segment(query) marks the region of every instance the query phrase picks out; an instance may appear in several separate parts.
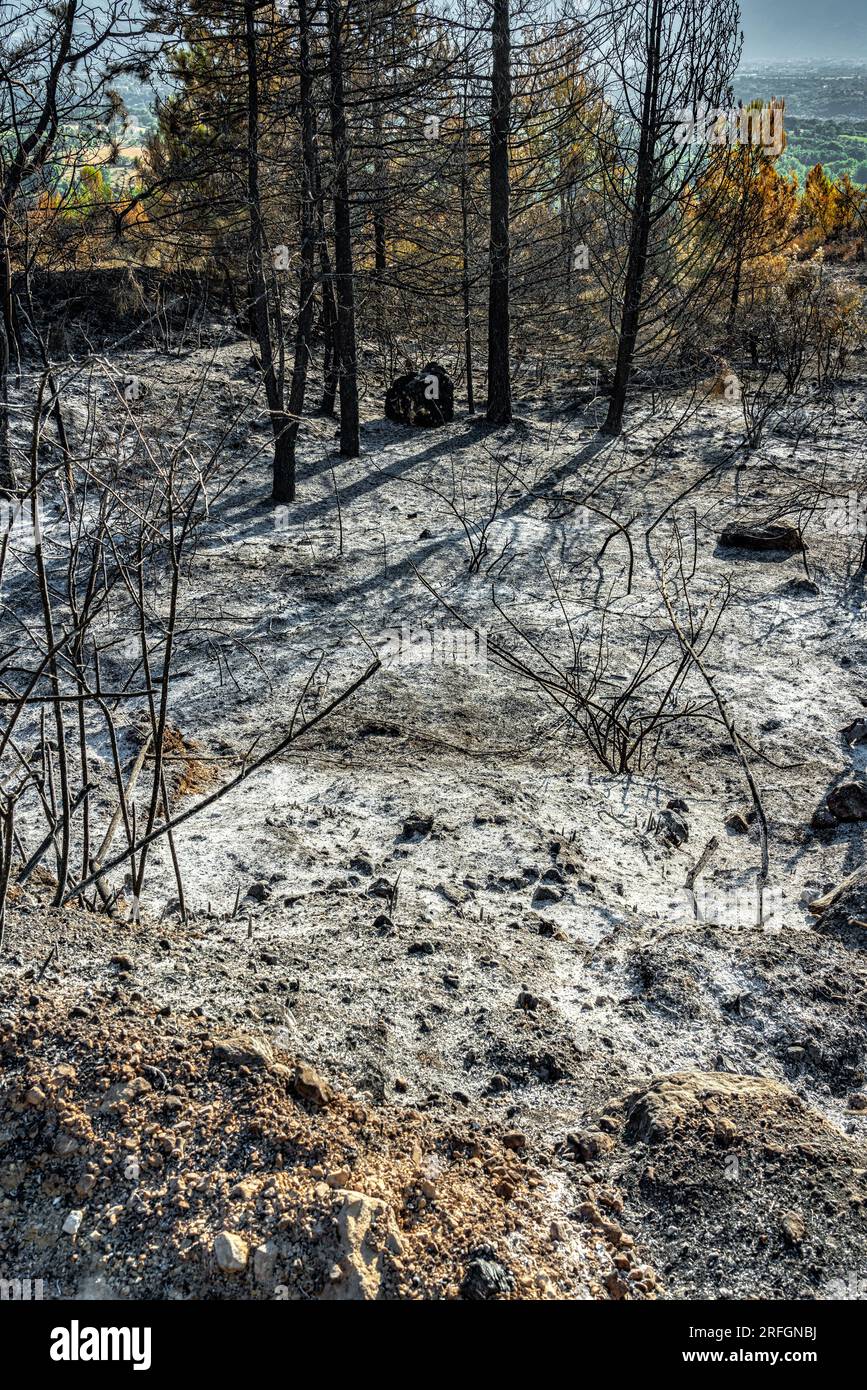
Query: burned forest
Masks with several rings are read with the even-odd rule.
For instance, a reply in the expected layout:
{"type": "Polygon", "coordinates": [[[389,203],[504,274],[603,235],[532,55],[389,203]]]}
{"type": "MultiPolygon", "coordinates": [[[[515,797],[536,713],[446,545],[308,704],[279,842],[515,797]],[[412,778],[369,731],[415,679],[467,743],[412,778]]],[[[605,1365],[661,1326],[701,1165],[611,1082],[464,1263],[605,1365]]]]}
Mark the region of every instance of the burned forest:
{"type": "Polygon", "coordinates": [[[616,1302],[653,1305],[792,1303],[794,1326],[814,1321],[814,1305],[867,1297],[867,365],[865,354],[867,187],[817,163],[803,179],[787,162],[798,117],[784,91],[742,86],[756,1],[581,0],[11,0],[0,12],[0,1283],[1,1300],[75,1306],[73,1332],[54,1326],[53,1361],[88,1359],[84,1302],[559,1301],[616,1302]]]}

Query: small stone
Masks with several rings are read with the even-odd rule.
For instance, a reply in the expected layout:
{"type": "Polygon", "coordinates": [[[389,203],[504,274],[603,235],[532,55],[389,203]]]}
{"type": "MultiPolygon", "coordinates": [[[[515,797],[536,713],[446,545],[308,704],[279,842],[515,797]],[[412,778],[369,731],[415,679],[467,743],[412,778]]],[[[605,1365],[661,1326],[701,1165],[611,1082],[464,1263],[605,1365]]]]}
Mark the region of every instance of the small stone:
{"type": "Polygon", "coordinates": [[[120,1082],[111,1086],[106,1093],[100,1105],[100,1111],[106,1113],[122,1105],[130,1104],[151,1092],[152,1086],[144,1076],[133,1078],[127,1082],[120,1082]]]}
{"type": "Polygon", "coordinates": [[[41,1106],[44,1102],[46,1098],[44,1091],[39,1086],[32,1086],[26,1091],[24,1099],[27,1104],[33,1106],[41,1106]]]}
{"type": "Polygon", "coordinates": [[[827,796],[827,808],[837,821],[852,822],[867,820],[867,782],[861,780],[847,782],[833,789],[827,796]]]}
{"type": "Polygon", "coordinates": [[[402,834],[404,838],[416,838],[430,834],[433,827],[433,817],[416,814],[411,816],[404,822],[402,834]]]}
{"type": "Polygon", "coordinates": [[[567,1146],[576,1156],[581,1163],[590,1163],[602,1153],[610,1151],[614,1146],[614,1140],[610,1135],[600,1132],[572,1132],[567,1135],[566,1140],[567,1146]]]}
{"type": "Polygon", "coordinates": [[[682,813],[666,807],[657,817],[656,832],[656,837],[665,844],[677,848],[689,839],[689,829],[682,813]]]}
{"type": "Polygon", "coordinates": [[[327,1105],[330,1099],[330,1090],[318,1073],[310,1064],[301,1062],[296,1065],[293,1078],[293,1086],[296,1094],[303,1099],[309,1100],[320,1106],[327,1105]]]}
{"type": "Polygon", "coordinates": [[[227,1273],[237,1273],[242,1272],[246,1269],[248,1260],[248,1246],[242,1237],[236,1233],[223,1230],[215,1238],[213,1244],[213,1250],[219,1268],[227,1273]]]}
{"type": "Polygon", "coordinates": [[[781,1218],[781,1227],[786,1243],[791,1246],[798,1246],[803,1242],[806,1231],[804,1217],[798,1212],[785,1212],[781,1218]]]}
{"type": "Polygon", "coordinates": [[[402,1094],[407,1092],[408,1088],[408,1083],[405,1078],[399,1076],[394,1079],[394,1087],[396,1091],[402,1094]]]}
{"type": "Polygon", "coordinates": [[[267,1041],[244,1036],[236,1039],[216,1039],[213,1044],[212,1061],[233,1067],[267,1068],[272,1065],[274,1058],[273,1050],[267,1041]]]}
{"type": "Polygon", "coordinates": [[[110,964],[117,966],[120,970],[127,971],[133,971],[135,967],[132,958],[125,954],[116,954],[111,957],[110,964]]]}
{"type": "Polygon", "coordinates": [[[510,1270],[496,1258],[495,1253],[491,1247],[484,1246],[472,1252],[462,1280],[460,1292],[463,1299],[470,1300],[491,1300],[511,1294],[515,1288],[515,1280],[510,1270]]]}
{"type": "Polygon", "coordinates": [[[526,1146],[526,1137],[522,1132],[516,1131],[511,1131],[503,1134],[503,1144],[506,1149],[517,1151],[523,1150],[526,1146]]]}
{"type": "Polygon", "coordinates": [[[269,1241],[256,1247],[253,1254],[253,1267],[254,1277],[258,1283],[267,1285],[272,1282],[276,1265],[277,1247],[273,1242],[269,1241]]]}
{"type": "Polygon", "coordinates": [[[867,1094],[860,1092],[853,1092],[848,1099],[848,1105],[850,1109],[857,1111],[867,1111],[867,1094]]]}
{"type": "Polygon", "coordinates": [[[84,1215],[84,1211],[80,1209],[76,1209],[69,1212],[62,1226],[62,1232],[68,1235],[75,1236],[78,1232],[82,1223],[84,1215]]]}
{"type": "Polygon", "coordinates": [[[522,990],[519,994],[516,1003],[517,1007],[527,1012],[534,1012],[537,1008],[539,1004],[539,999],[530,992],[526,990],[522,990]]]}

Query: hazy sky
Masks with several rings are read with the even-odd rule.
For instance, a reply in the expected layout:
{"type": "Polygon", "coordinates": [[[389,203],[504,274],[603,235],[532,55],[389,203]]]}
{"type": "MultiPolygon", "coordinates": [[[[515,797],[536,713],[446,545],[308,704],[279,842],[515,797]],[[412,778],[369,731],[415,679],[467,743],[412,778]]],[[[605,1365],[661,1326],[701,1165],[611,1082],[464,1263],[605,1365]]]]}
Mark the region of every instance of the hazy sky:
{"type": "Polygon", "coordinates": [[[744,35],[744,62],[811,58],[825,58],[867,62],[867,8],[862,0],[740,0],[744,35]]]}

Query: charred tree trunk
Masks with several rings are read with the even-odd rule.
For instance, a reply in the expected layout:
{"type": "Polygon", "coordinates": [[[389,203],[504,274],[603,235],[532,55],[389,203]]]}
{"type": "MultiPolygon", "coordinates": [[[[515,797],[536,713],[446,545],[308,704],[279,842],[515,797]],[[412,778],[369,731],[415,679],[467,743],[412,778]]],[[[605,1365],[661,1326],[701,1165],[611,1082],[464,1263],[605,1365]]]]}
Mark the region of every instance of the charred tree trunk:
{"type": "Polygon", "coordinates": [[[657,100],[661,52],[663,0],[653,0],[647,34],[646,61],[639,146],[636,168],[635,196],[630,234],[616,366],[607,415],[602,428],[603,433],[616,436],[621,433],[628,386],[639,331],[642,295],[647,263],[656,157],[657,123],[657,100]]]}
{"type": "Polygon", "coordinates": [[[339,0],[328,0],[329,65],[332,145],[334,168],[334,215],[336,292],[337,308],[335,341],[340,391],[340,453],[347,457],[357,457],[360,451],[355,328],[354,289],[348,171],[348,145],[346,121],[342,32],[343,16],[339,0]]]}
{"type": "Polygon", "coordinates": [[[492,80],[490,126],[490,232],[488,343],[488,396],[486,417],[489,422],[499,424],[510,421],[512,416],[509,339],[510,319],[509,286],[510,239],[509,216],[509,138],[511,97],[509,0],[494,0],[492,35],[492,80]]]}
{"type": "Polygon", "coordinates": [[[295,498],[295,449],[304,405],[314,305],[315,281],[315,257],[317,232],[315,194],[315,125],[312,76],[310,56],[310,16],[306,0],[299,0],[299,102],[301,118],[301,165],[299,304],[288,411],[290,418],[287,430],[287,475],[280,479],[281,488],[279,497],[275,470],[274,502],[290,502],[295,498]]]}
{"type": "MultiPolygon", "coordinates": [[[[11,341],[12,327],[10,317],[7,312],[7,298],[4,288],[0,308],[0,494],[9,494],[15,492],[16,480],[12,463],[9,439],[9,378],[11,362],[11,341]]],[[[0,267],[0,274],[5,288],[7,276],[8,257],[3,249],[0,267]]]]}
{"type": "Polygon", "coordinates": [[[468,194],[466,165],[464,165],[461,180],[462,250],[462,291],[465,371],[469,415],[475,414],[474,398],[472,338],[470,291],[468,219],[468,194]]]}
{"type": "Polygon", "coordinates": [[[324,199],[317,141],[315,141],[313,155],[314,197],[321,286],[321,320],[324,344],[323,363],[323,389],[319,412],[330,417],[334,414],[338,382],[335,341],[337,314],[332,263],[329,252],[325,218],[324,199]]]}
{"type": "Polygon", "coordinates": [[[255,25],[255,0],[244,0],[244,29],[247,76],[247,137],[246,162],[249,227],[248,268],[248,309],[251,331],[257,345],[274,439],[273,496],[274,501],[289,501],[294,493],[294,463],[288,429],[289,422],[284,406],[284,387],[282,355],[276,360],[272,341],[268,283],[265,270],[265,237],[261,205],[259,143],[259,92],[258,59],[255,25]]]}

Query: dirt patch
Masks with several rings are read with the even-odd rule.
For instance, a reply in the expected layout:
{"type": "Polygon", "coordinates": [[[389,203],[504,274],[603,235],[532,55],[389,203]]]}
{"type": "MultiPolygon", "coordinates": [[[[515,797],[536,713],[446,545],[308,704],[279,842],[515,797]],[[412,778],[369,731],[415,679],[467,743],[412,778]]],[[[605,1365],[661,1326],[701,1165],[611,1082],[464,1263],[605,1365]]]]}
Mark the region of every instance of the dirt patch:
{"type": "MultiPolygon", "coordinates": [[[[369,1105],[334,1090],[314,1068],[252,1036],[221,1034],[198,1018],[166,1018],[140,999],[119,1002],[94,997],[89,1007],[37,986],[27,999],[8,987],[0,998],[0,1047],[3,1057],[0,1264],[15,1277],[42,1278],[52,1297],[275,1299],[361,1298],[412,1299],[649,1296],[656,1283],[629,1243],[578,1218],[556,1224],[561,1178],[556,1156],[530,1149],[524,1136],[473,1123],[444,1123],[416,1112],[369,1105]]],[[[123,976],[131,963],[118,953],[113,968],[123,976]]]]}
{"type": "MultiPolygon", "coordinates": [[[[650,1086],[631,1092],[598,1116],[596,1135],[606,1175],[624,1193],[623,1227],[639,1231],[675,1298],[706,1297],[714,1287],[719,1298],[827,1299],[857,1297],[865,1275],[864,1243],[867,1232],[867,1145],[844,1134],[785,1085],[762,1077],[692,1071],[658,1078],[650,1086]]],[[[592,1129],[585,1138],[585,1156],[595,1159],[592,1129]]],[[[854,1106],[867,1102],[864,1097],[853,1097],[854,1106]]]]}

